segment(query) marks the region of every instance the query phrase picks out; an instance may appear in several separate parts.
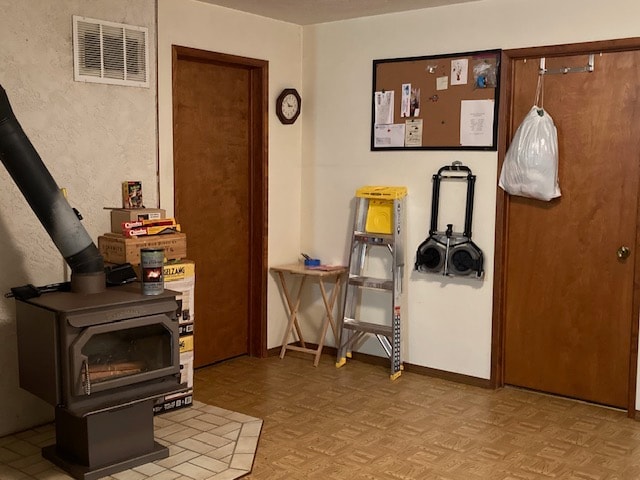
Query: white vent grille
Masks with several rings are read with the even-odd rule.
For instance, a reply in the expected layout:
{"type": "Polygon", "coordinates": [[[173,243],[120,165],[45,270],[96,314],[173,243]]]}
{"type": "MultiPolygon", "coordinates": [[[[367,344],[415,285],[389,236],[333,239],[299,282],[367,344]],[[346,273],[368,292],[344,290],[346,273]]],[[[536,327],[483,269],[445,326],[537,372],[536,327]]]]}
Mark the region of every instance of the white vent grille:
{"type": "Polygon", "coordinates": [[[73,16],[74,77],[76,81],[92,82],[145,87],[149,87],[148,66],[148,29],[144,27],[139,27],[76,16],[73,16]]]}

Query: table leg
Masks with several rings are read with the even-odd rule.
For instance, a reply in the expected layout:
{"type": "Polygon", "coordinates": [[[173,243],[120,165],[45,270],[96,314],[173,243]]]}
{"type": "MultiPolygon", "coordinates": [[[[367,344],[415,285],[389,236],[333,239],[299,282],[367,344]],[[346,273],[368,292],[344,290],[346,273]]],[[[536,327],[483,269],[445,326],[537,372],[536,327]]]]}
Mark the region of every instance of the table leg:
{"type": "MultiPolygon", "coordinates": [[[[335,284],[330,303],[331,312],[333,312],[333,309],[341,288],[342,276],[338,275],[336,278],[335,284]]],[[[339,340],[339,337],[336,322],[331,316],[330,323],[336,344],[339,340]]]]}
{"type": "Polygon", "coordinates": [[[320,357],[329,325],[330,325],[337,343],[338,339],[336,326],[333,317],[333,310],[340,286],[341,278],[340,276],[336,276],[335,284],[331,293],[330,300],[327,299],[327,293],[322,278],[319,278],[319,285],[326,313],[323,323],[319,342],[314,361],[314,366],[318,365],[320,357]]]}
{"type": "Polygon", "coordinates": [[[299,324],[297,319],[297,315],[300,303],[301,296],[306,277],[302,276],[298,292],[295,303],[292,301],[283,272],[278,272],[279,277],[283,292],[289,312],[289,321],[284,334],[281,347],[280,358],[284,358],[285,352],[286,352],[287,342],[289,335],[293,330],[295,328],[302,346],[306,347],[299,324]]]}

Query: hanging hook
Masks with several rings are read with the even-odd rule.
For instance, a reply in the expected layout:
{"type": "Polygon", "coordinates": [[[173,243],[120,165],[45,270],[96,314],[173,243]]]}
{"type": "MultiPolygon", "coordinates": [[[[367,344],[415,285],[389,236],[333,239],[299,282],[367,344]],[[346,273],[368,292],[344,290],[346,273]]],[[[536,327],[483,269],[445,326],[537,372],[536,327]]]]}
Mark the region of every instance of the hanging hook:
{"type": "Polygon", "coordinates": [[[546,59],[545,57],[541,57],[540,60],[539,75],[543,75],[547,72],[546,63],[546,59]]]}

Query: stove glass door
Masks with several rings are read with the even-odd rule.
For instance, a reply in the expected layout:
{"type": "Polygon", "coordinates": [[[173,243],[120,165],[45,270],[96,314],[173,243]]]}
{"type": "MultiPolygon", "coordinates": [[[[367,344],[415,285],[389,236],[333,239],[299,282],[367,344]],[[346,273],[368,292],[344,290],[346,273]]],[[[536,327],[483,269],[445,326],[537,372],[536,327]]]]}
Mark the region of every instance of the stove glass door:
{"type": "Polygon", "coordinates": [[[153,315],[145,317],[118,321],[86,328],[71,345],[72,378],[76,380],[72,386],[75,395],[88,395],[92,393],[144,381],[166,375],[174,369],[176,360],[174,356],[174,335],[170,319],[164,315],[153,315]]]}

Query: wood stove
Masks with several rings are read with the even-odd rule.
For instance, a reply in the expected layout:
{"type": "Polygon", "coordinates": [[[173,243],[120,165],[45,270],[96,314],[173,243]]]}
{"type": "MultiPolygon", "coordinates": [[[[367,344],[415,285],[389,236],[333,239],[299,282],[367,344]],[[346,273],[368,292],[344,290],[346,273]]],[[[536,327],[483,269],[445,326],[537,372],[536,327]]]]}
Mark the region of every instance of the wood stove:
{"type": "Polygon", "coordinates": [[[107,288],[103,258],[80,221],[78,213],[71,208],[15,117],[4,89],[0,85],[0,159],[71,269],[70,290],[23,297],[16,301],[20,380],[21,387],[55,406],[56,445],[43,448],[43,456],[79,480],[94,480],[145,463],[169,456],[168,449],[155,442],[153,434],[153,404],[157,397],[177,392],[187,385],[180,385],[179,340],[175,292],[166,291],[158,295],[142,295],[139,285],[126,285],[107,288]]]}
{"type": "Polygon", "coordinates": [[[178,323],[176,313],[175,292],[167,291],[160,295],[148,296],[140,294],[140,285],[129,285],[109,288],[99,294],[78,294],[70,292],[56,292],[16,302],[20,386],[56,407],[56,445],[43,449],[43,456],[78,478],[90,480],[137,465],[168,456],[168,450],[153,441],[153,402],[158,396],[172,393],[180,388],[178,323]]]}

